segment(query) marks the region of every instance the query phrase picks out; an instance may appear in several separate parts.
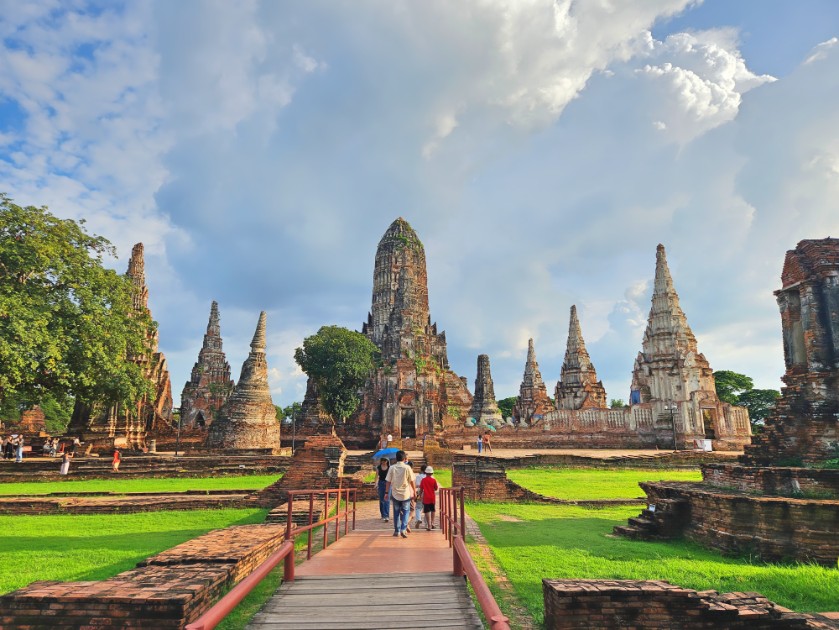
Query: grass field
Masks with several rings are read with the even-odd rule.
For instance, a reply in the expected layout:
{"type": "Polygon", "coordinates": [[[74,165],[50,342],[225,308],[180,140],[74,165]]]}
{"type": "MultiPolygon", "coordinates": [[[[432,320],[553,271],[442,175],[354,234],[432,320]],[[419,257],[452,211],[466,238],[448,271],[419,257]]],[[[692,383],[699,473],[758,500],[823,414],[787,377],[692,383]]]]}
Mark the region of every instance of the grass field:
{"type": "Polygon", "coordinates": [[[673,481],[701,481],[701,474],[699,470],[627,469],[586,469],[564,468],[530,468],[532,469],[508,470],[507,477],[516,483],[530,490],[546,496],[570,500],[615,499],[643,497],[644,493],[638,485],[640,481],[668,480],[673,481]]]}
{"type": "Polygon", "coordinates": [[[190,490],[261,489],[278,480],[282,475],[278,473],[265,475],[231,476],[196,478],[120,478],[115,474],[113,478],[103,479],[33,482],[16,482],[0,483],[0,495],[41,495],[56,492],[66,493],[81,492],[114,492],[118,493],[141,492],[180,492],[190,490]]]}
{"type": "Polygon", "coordinates": [[[624,524],[627,518],[638,514],[639,506],[622,506],[599,509],[569,506],[499,503],[472,503],[467,508],[468,513],[475,519],[519,597],[539,624],[543,621],[542,578],[562,578],[666,580],[678,585],[699,590],[714,589],[722,592],[737,591],[757,591],[780,604],[800,612],[837,610],[839,599],[839,570],[812,565],[788,565],[753,563],[747,559],[725,557],[688,542],[652,543],[608,537],[614,525],[624,524]]]}
{"type": "Polygon", "coordinates": [[[137,562],[149,556],[201,535],[210,530],[236,524],[260,523],[265,521],[266,509],[222,509],[215,510],[179,511],[110,515],[8,516],[0,516],[0,593],[16,590],[34,581],[45,580],[72,581],[105,579],[135,566],[137,562]]]}

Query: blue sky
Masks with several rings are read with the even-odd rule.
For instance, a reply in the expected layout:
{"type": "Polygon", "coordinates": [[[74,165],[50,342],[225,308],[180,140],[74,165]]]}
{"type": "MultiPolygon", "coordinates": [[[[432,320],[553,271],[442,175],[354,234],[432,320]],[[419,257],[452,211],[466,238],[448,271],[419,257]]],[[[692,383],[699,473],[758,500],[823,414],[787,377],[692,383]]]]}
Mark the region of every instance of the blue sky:
{"type": "Polygon", "coordinates": [[[108,263],[124,270],[133,242],[145,242],[151,305],[177,397],[197,356],[212,300],[219,301],[226,352],[237,377],[260,310],[268,310],[271,391],[278,405],[302,399],[305,380],[292,361],[293,349],[325,323],[359,328],[370,307],[375,245],[392,220],[402,215],[414,226],[426,247],[432,317],[447,334],[452,368],[473,381],[477,354],[489,353],[499,398],[517,393],[529,337],[534,337],[543,375],[551,390],[560,374],[571,304],[577,305],[590,354],[611,398],[625,398],[647,316],[657,243],[665,243],[677,291],[703,352],[714,367],[751,374],[760,387],[778,387],[783,368],[779,317],[772,291],[778,288],[783,255],[801,239],[839,235],[839,3],[824,1],[556,0],[429,2],[166,2],[96,3],[56,1],[0,4],[0,188],[19,203],[45,205],[61,216],[87,219],[89,228],[116,244],[120,258],[108,263]]]}

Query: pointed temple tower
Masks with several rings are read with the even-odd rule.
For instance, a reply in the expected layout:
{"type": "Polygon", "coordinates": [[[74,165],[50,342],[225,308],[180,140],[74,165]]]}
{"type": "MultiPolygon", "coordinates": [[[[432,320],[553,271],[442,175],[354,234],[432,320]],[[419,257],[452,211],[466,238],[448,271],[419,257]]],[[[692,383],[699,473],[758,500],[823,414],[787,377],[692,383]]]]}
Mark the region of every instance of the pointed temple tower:
{"type": "Polygon", "coordinates": [[[802,240],[795,249],[787,252],[782,273],[782,288],[775,292],[781,315],[784,354],[786,370],[782,379],[785,385],[773,413],[766,421],[766,429],[753,439],[753,444],[745,448],[744,463],[762,465],[796,465],[836,458],[839,441],[839,239],[828,238],[819,240],[802,240]]]}
{"type": "MultiPolygon", "coordinates": [[[[159,351],[157,328],[153,328],[147,340],[149,355],[131,356],[127,357],[141,367],[146,378],[151,382],[154,393],[152,397],[141,400],[137,408],[125,409],[113,407],[103,411],[77,402],[68,430],[68,435],[79,436],[101,448],[107,448],[115,444],[136,448],[144,447],[147,432],[171,431],[172,427],[172,414],[173,402],[169,373],[165,355],[159,351]]],[[[148,303],[149,292],[145,282],[144,247],[142,243],[136,243],[133,248],[126,275],[134,285],[133,306],[135,311],[150,314],[148,303]]]]}
{"type": "Polygon", "coordinates": [[[586,348],[577,314],[576,305],[571,305],[569,331],[565,357],[561,370],[561,377],[555,388],[556,408],[571,410],[607,407],[606,393],[601,381],[597,381],[597,375],[586,348]]]}
{"type": "Polygon", "coordinates": [[[655,430],[663,447],[694,448],[698,439],[711,439],[717,448],[737,447],[749,442],[750,430],[747,410],[721,402],[716,395],[713,371],[705,357],[698,351],[696,339],[689,326],[680,305],[667,264],[665,249],[660,243],[657,248],[655,279],[651,307],[642,345],[634,366],[629,404],[649,404],[652,408],[655,430]]]}
{"type": "Polygon", "coordinates": [[[533,339],[528,340],[528,353],[522,382],[520,386],[520,392],[513,409],[513,415],[517,422],[528,424],[542,416],[546,413],[555,409],[555,407],[548,396],[546,387],[543,381],[536,358],[533,339]]]}
{"type": "MultiPolygon", "coordinates": [[[[465,385],[449,368],[445,332],[439,332],[430,319],[425,250],[415,231],[404,219],[398,218],[389,227],[378,244],[373,275],[372,307],[362,331],[381,350],[383,366],[366,383],[359,408],[346,425],[336,428],[346,444],[373,444],[383,433],[405,438],[431,434],[447,426],[463,426],[472,402],[472,397],[465,385]]],[[[313,417],[311,406],[304,405],[304,417],[313,417]]]]}
{"type": "Polygon", "coordinates": [[[475,421],[476,425],[500,427],[504,421],[496,401],[490,367],[489,355],[483,354],[478,356],[474,395],[473,402],[469,414],[475,421]]]}
{"type": "Polygon", "coordinates": [[[207,445],[211,449],[236,450],[269,449],[274,453],[278,452],[280,447],[280,424],[276,417],[276,412],[271,396],[267,377],[268,370],[265,352],[266,338],[266,313],[262,310],[251,345],[251,350],[242,367],[240,378],[229,398],[208,430],[207,445]]]}
{"type": "Polygon", "coordinates": [[[226,401],[233,389],[234,384],[230,377],[231,369],[223,351],[217,301],[212,301],[209,320],[203,342],[202,348],[199,352],[198,360],[193,366],[190,380],[185,384],[181,397],[181,423],[184,428],[206,427],[212,424],[216,414],[226,401]]]}

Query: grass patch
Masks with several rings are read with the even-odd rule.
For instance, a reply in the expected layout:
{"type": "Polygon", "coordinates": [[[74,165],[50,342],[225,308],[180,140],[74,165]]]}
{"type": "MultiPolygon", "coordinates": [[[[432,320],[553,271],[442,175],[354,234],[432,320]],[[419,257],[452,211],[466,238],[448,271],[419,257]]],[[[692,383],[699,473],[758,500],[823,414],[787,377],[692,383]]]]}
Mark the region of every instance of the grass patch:
{"type": "Polygon", "coordinates": [[[12,482],[0,484],[0,495],[42,495],[57,492],[64,493],[87,492],[111,492],[120,493],[143,492],[182,492],[190,490],[230,490],[239,489],[252,490],[261,489],[273,483],[282,477],[282,474],[274,473],[265,475],[232,476],[189,478],[185,477],[169,478],[120,478],[115,474],[113,478],[101,479],[31,482],[12,482]]]}
{"type": "Polygon", "coordinates": [[[527,489],[551,497],[570,500],[618,499],[642,497],[644,493],[638,485],[639,482],[663,480],[674,481],[702,481],[700,470],[621,469],[536,468],[506,471],[508,478],[527,489]]]}
{"type": "Polygon", "coordinates": [[[714,589],[721,592],[740,591],[757,591],[779,604],[800,612],[835,610],[839,589],[839,570],[814,565],[794,564],[763,564],[740,558],[725,557],[689,542],[638,542],[608,537],[614,525],[624,524],[627,518],[638,514],[638,506],[616,506],[600,509],[571,506],[501,503],[470,503],[466,509],[476,521],[518,596],[539,624],[544,622],[541,578],[557,578],[665,580],[680,586],[700,590],[714,589]]]}
{"type": "Polygon", "coordinates": [[[219,510],[165,511],[150,513],[94,515],[5,516],[0,516],[0,594],[18,589],[35,581],[50,580],[65,581],[102,580],[135,567],[140,560],[215,529],[234,525],[264,522],[267,511],[260,509],[221,509],[219,510]]]}

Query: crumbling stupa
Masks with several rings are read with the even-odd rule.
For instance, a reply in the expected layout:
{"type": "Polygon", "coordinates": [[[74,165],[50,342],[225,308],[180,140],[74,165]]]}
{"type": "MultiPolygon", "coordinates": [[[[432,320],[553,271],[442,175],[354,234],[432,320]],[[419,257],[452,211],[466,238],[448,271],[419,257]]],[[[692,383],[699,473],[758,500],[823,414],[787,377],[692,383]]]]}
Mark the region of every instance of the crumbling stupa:
{"type": "MultiPolygon", "coordinates": [[[[151,382],[154,394],[141,400],[136,407],[125,409],[115,406],[104,410],[90,407],[77,401],[67,433],[76,436],[98,448],[108,448],[114,444],[131,448],[144,448],[147,432],[171,431],[173,402],[169,372],[165,356],[160,352],[157,328],[153,327],[150,331],[147,343],[149,354],[127,357],[141,367],[146,378],[151,382]]],[[[143,243],[136,243],[133,248],[126,275],[134,284],[133,307],[135,311],[150,314],[148,304],[149,292],[145,281],[144,248],[143,243]]]]}
{"type": "MultiPolygon", "coordinates": [[[[397,218],[381,238],[376,252],[373,279],[372,307],[362,330],[381,351],[383,366],[374,373],[365,386],[359,408],[346,425],[336,428],[346,444],[374,444],[384,433],[398,437],[414,437],[437,432],[447,426],[463,426],[473,399],[465,384],[448,366],[445,332],[439,332],[430,319],[425,250],[415,231],[403,218],[397,218]]],[[[304,418],[316,417],[310,405],[304,405],[304,418]]]]}
{"type": "Polygon", "coordinates": [[[539,420],[547,413],[556,408],[548,396],[547,390],[541,375],[536,357],[533,339],[528,340],[528,351],[523,378],[520,388],[520,392],[513,409],[513,417],[520,423],[529,424],[535,420],[539,420]]]}
{"type": "Polygon", "coordinates": [[[555,389],[556,405],[557,409],[567,409],[571,410],[593,408],[607,408],[606,392],[601,382],[597,380],[597,375],[585,345],[575,305],[571,305],[569,331],[565,356],[561,371],[561,376],[555,389]]]}
{"type": "Polygon", "coordinates": [[[738,448],[749,442],[751,433],[747,410],[720,401],[716,393],[713,371],[704,355],[699,352],[696,339],[680,306],[667,263],[665,248],[660,243],[657,248],[654,287],[650,312],[642,343],[642,349],[635,360],[629,404],[650,404],[653,414],[655,432],[665,447],[674,444],[679,448],[694,448],[699,440],[707,439],[716,443],[716,448],[738,448]]]}
{"type": "Polygon", "coordinates": [[[782,288],[775,292],[781,315],[784,355],[786,370],[782,379],[785,385],[763,432],[753,438],[752,444],[745,449],[744,463],[760,465],[797,465],[839,458],[839,239],[828,238],[819,240],[804,240],[786,254],[781,280],[782,288]]]}
{"type": "Polygon", "coordinates": [[[490,367],[489,355],[483,354],[478,356],[477,363],[477,372],[473,402],[469,414],[470,418],[474,419],[474,423],[479,426],[486,426],[499,427],[503,422],[503,418],[496,401],[490,367]]]}
{"type": "Polygon", "coordinates": [[[181,397],[181,426],[185,428],[208,427],[213,421],[216,414],[231,394],[234,384],[230,377],[231,369],[223,350],[217,301],[212,301],[209,320],[197,361],[193,366],[190,379],[185,385],[181,397]]]}
{"type": "Polygon", "coordinates": [[[268,371],[265,352],[266,338],[266,313],[262,311],[258,323],[251,345],[251,350],[242,367],[240,378],[233,391],[208,430],[207,445],[210,449],[237,450],[269,449],[274,453],[279,452],[280,444],[280,424],[276,417],[276,412],[271,396],[267,377],[268,371]]]}

